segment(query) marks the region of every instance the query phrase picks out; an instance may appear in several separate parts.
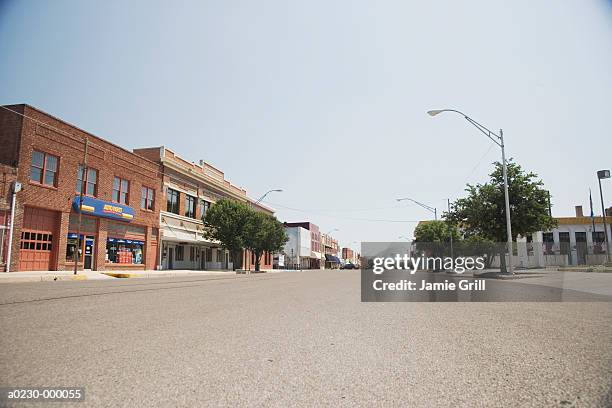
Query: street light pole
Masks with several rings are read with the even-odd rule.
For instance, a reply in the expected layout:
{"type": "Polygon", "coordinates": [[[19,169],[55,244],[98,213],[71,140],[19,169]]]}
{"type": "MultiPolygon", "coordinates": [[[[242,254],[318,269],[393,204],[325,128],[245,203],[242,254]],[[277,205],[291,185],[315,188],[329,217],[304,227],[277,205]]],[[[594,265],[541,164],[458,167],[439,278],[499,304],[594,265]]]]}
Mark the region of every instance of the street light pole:
{"type": "Polygon", "coordinates": [[[606,243],[607,261],[611,263],[610,244],[610,239],[608,236],[608,230],[607,226],[606,219],[605,207],[603,197],[601,182],[602,179],[610,178],[610,170],[601,170],[597,172],[600,196],[602,208],[602,212],[604,228],[604,235],[606,243]]]}
{"type": "Polygon", "coordinates": [[[281,192],[284,190],[280,189],[272,189],[268,191],[257,200],[256,203],[260,203],[269,193],[274,192],[281,192]]]}
{"type": "Polygon", "coordinates": [[[433,207],[430,206],[417,201],[411,198],[399,198],[395,200],[398,201],[398,202],[407,200],[413,202],[418,205],[434,213],[434,217],[437,222],[437,208],[433,207]]]}
{"type": "Polygon", "coordinates": [[[509,258],[508,267],[508,274],[514,274],[513,259],[513,250],[511,226],[511,221],[507,173],[507,164],[505,156],[505,146],[503,136],[503,130],[500,129],[500,133],[498,135],[458,110],[450,109],[441,109],[439,110],[429,110],[427,113],[432,117],[444,112],[452,112],[457,113],[464,117],[469,122],[484,134],[492,141],[501,148],[502,162],[504,185],[505,205],[506,221],[508,258],[509,258]]]}

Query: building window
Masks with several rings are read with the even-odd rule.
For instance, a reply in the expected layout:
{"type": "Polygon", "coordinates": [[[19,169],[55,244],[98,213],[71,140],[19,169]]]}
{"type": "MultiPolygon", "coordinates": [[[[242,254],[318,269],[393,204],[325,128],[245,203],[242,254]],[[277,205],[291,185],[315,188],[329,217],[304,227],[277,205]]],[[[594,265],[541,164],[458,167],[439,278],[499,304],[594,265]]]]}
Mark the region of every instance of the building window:
{"type": "Polygon", "coordinates": [[[126,239],[116,238],[107,238],[106,253],[107,262],[122,264],[135,264],[139,265],[144,264],[144,242],[126,239]]]}
{"type": "Polygon", "coordinates": [[[217,262],[219,263],[223,263],[223,259],[224,251],[220,249],[217,249],[216,254],[217,252],[217,262]]]}
{"type": "Polygon", "coordinates": [[[184,247],[183,245],[179,245],[176,247],[175,254],[175,260],[178,261],[183,261],[184,257],[184,247]]]}
{"type": "Polygon", "coordinates": [[[57,186],[58,157],[38,151],[33,151],[32,155],[31,172],[30,179],[35,182],[50,186],[57,186]]]}
{"type": "Polygon", "coordinates": [[[210,207],[211,205],[211,203],[205,200],[201,199],[199,201],[199,206],[200,214],[202,219],[204,218],[206,213],[210,207]]]}
{"type": "Polygon", "coordinates": [[[212,249],[210,248],[206,248],[206,262],[212,262],[212,249]]]}
{"type": "Polygon", "coordinates": [[[179,214],[179,192],[173,189],[169,188],[167,190],[167,211],[175,214],[179,214]]]}
{"type": "Polygon", "coordinates": [[[114,177],[113,190],[113,201],[118,203],[127,205],[129,202],[129,181],[118,177],[114,177]]]}
{"type": "Polygon", "coordinates": [[[141,189],[141,208],[144,209],[153,211],[154,209],[154,190],[150,188],[143,186],[141,189]]]}
{"type": "Polygon", "coordinates": [[[190,246],[190,260],[191,262],[195,261],[195,257],[196,249],[194,246],[190,246]]]}
{"type": "Polygon", "coordinates": [[[196,201],[195,197],[186,194],[185,199],[185,210],[184,215],[187,217],[191,218],[195,218],[195,205],[196,201]]]}
{"type": "Polygon", "coordinates": [[[85,191],[84,189],[83,194],[95,197],[97,196],[97,184],[98,172],[96,169],[88,168],[84,178],[84,169],[82,165],[79,165],[77,169],[77,177],[76,192],[80,194],[84,185],[85,187],[85,191]]]}

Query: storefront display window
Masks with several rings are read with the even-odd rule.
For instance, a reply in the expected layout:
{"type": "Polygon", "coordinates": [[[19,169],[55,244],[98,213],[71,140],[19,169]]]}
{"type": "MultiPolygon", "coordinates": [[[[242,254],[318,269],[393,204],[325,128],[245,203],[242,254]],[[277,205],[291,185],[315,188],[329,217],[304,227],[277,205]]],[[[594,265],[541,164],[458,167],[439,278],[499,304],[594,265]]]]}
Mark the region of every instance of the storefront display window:
{"type": "Polygon", "coordinates": [[[66,262],[70,262],[74,263],[76,259],[75,260],[76,254],[76,248],[79,247],[79,258],[82,263],[82,247],[83,235],[80,236],[80,239],[77,240],[77,234],[73,233],[69,233],[67,238],[66,255],[66,262]]]}
{"type": "Polygon", "coordinates": [[[144,264],[144,241],[139,241],[126,239],[112,238],[108,238],[106,248],[106,261],[110,263],[125,264],[144,264]]]}

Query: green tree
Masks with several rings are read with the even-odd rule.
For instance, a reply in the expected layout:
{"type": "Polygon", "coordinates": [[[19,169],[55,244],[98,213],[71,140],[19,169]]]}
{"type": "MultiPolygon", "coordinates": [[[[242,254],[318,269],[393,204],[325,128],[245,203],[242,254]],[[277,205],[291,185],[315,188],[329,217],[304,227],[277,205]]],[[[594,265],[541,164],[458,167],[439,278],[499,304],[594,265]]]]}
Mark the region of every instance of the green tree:
{"type": "MultiPolygon", "coordinates": [[[[450,213],[446,218],[455,225],[459,226],[466,237],[479,237],[482,242],[490,242],[501,243],[507,241],[503,171],[501,163],[496,162],[494,171],[490,175],[490,179],[486,184],[467,185],[466,191],[469,196],[457,200],[452,204],[450,213]]],[[[519,235],[524,236],[542,230],[549,230],[555,226],[556,222],[549,214],[548,209],[549,201],[548,192],[543,187],[543,183],[534,172],[525,172],[521,167],[510,159],[507,166],[511,220],[513,240],[519,235]]],[[[506,271],[504,245],[496,245],[500,258],[502,271],[506,271]]]]}
{"type": "Polygon", "coordinates": [[[429,256],[446,256],[450,255],[450,246],[451,236],[455,246],[461,238],[458,230],[455,225],[445,221],[426,221],[418,224],[414,231],[416,248],[420,252],[426,253],[429,256]]]}
{"type": "Polygon", "coordinates": [[[255,256],[255,270],[260,271],[261,256],[266,252],[270,253],[279,252],[288,240],[283,224],[277,220],[274,216],[262,212],[251,210],[246,227],[244,238],[245,248],[249,249],[255,256]]]}
{"type": "Polygon", "coordinates": [[[251,212],[254,212],[247,204],[233,200],[227,199],[221,199],[210,207],[203,218],[205,226],[204,236],[208,239],[218,241],[224,249],[228,250],[232,255],[234,270],[242,267],[242,252],[245,247],[245,233],[247,226],[251,219],[251,212]]]}

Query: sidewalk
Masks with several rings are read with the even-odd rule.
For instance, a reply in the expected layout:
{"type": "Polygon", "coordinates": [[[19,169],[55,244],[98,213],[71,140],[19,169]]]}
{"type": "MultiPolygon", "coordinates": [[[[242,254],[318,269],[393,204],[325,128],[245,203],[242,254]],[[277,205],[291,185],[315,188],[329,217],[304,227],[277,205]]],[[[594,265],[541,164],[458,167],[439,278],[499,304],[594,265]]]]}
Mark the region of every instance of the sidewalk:
{"type": "Polygon", "coordinates": [[[95,280],[109,280],[127,278],[151,278],[174,277],[199,276],[226,275],[235,275],[235,271],[210,271],[188,270],[136,270],[132,271],[79,271],[77,275],[73,275],[73,271],[48,271],[26,272],[0,272],[0,284],[5,283],[53,281],[95,280]]]}

